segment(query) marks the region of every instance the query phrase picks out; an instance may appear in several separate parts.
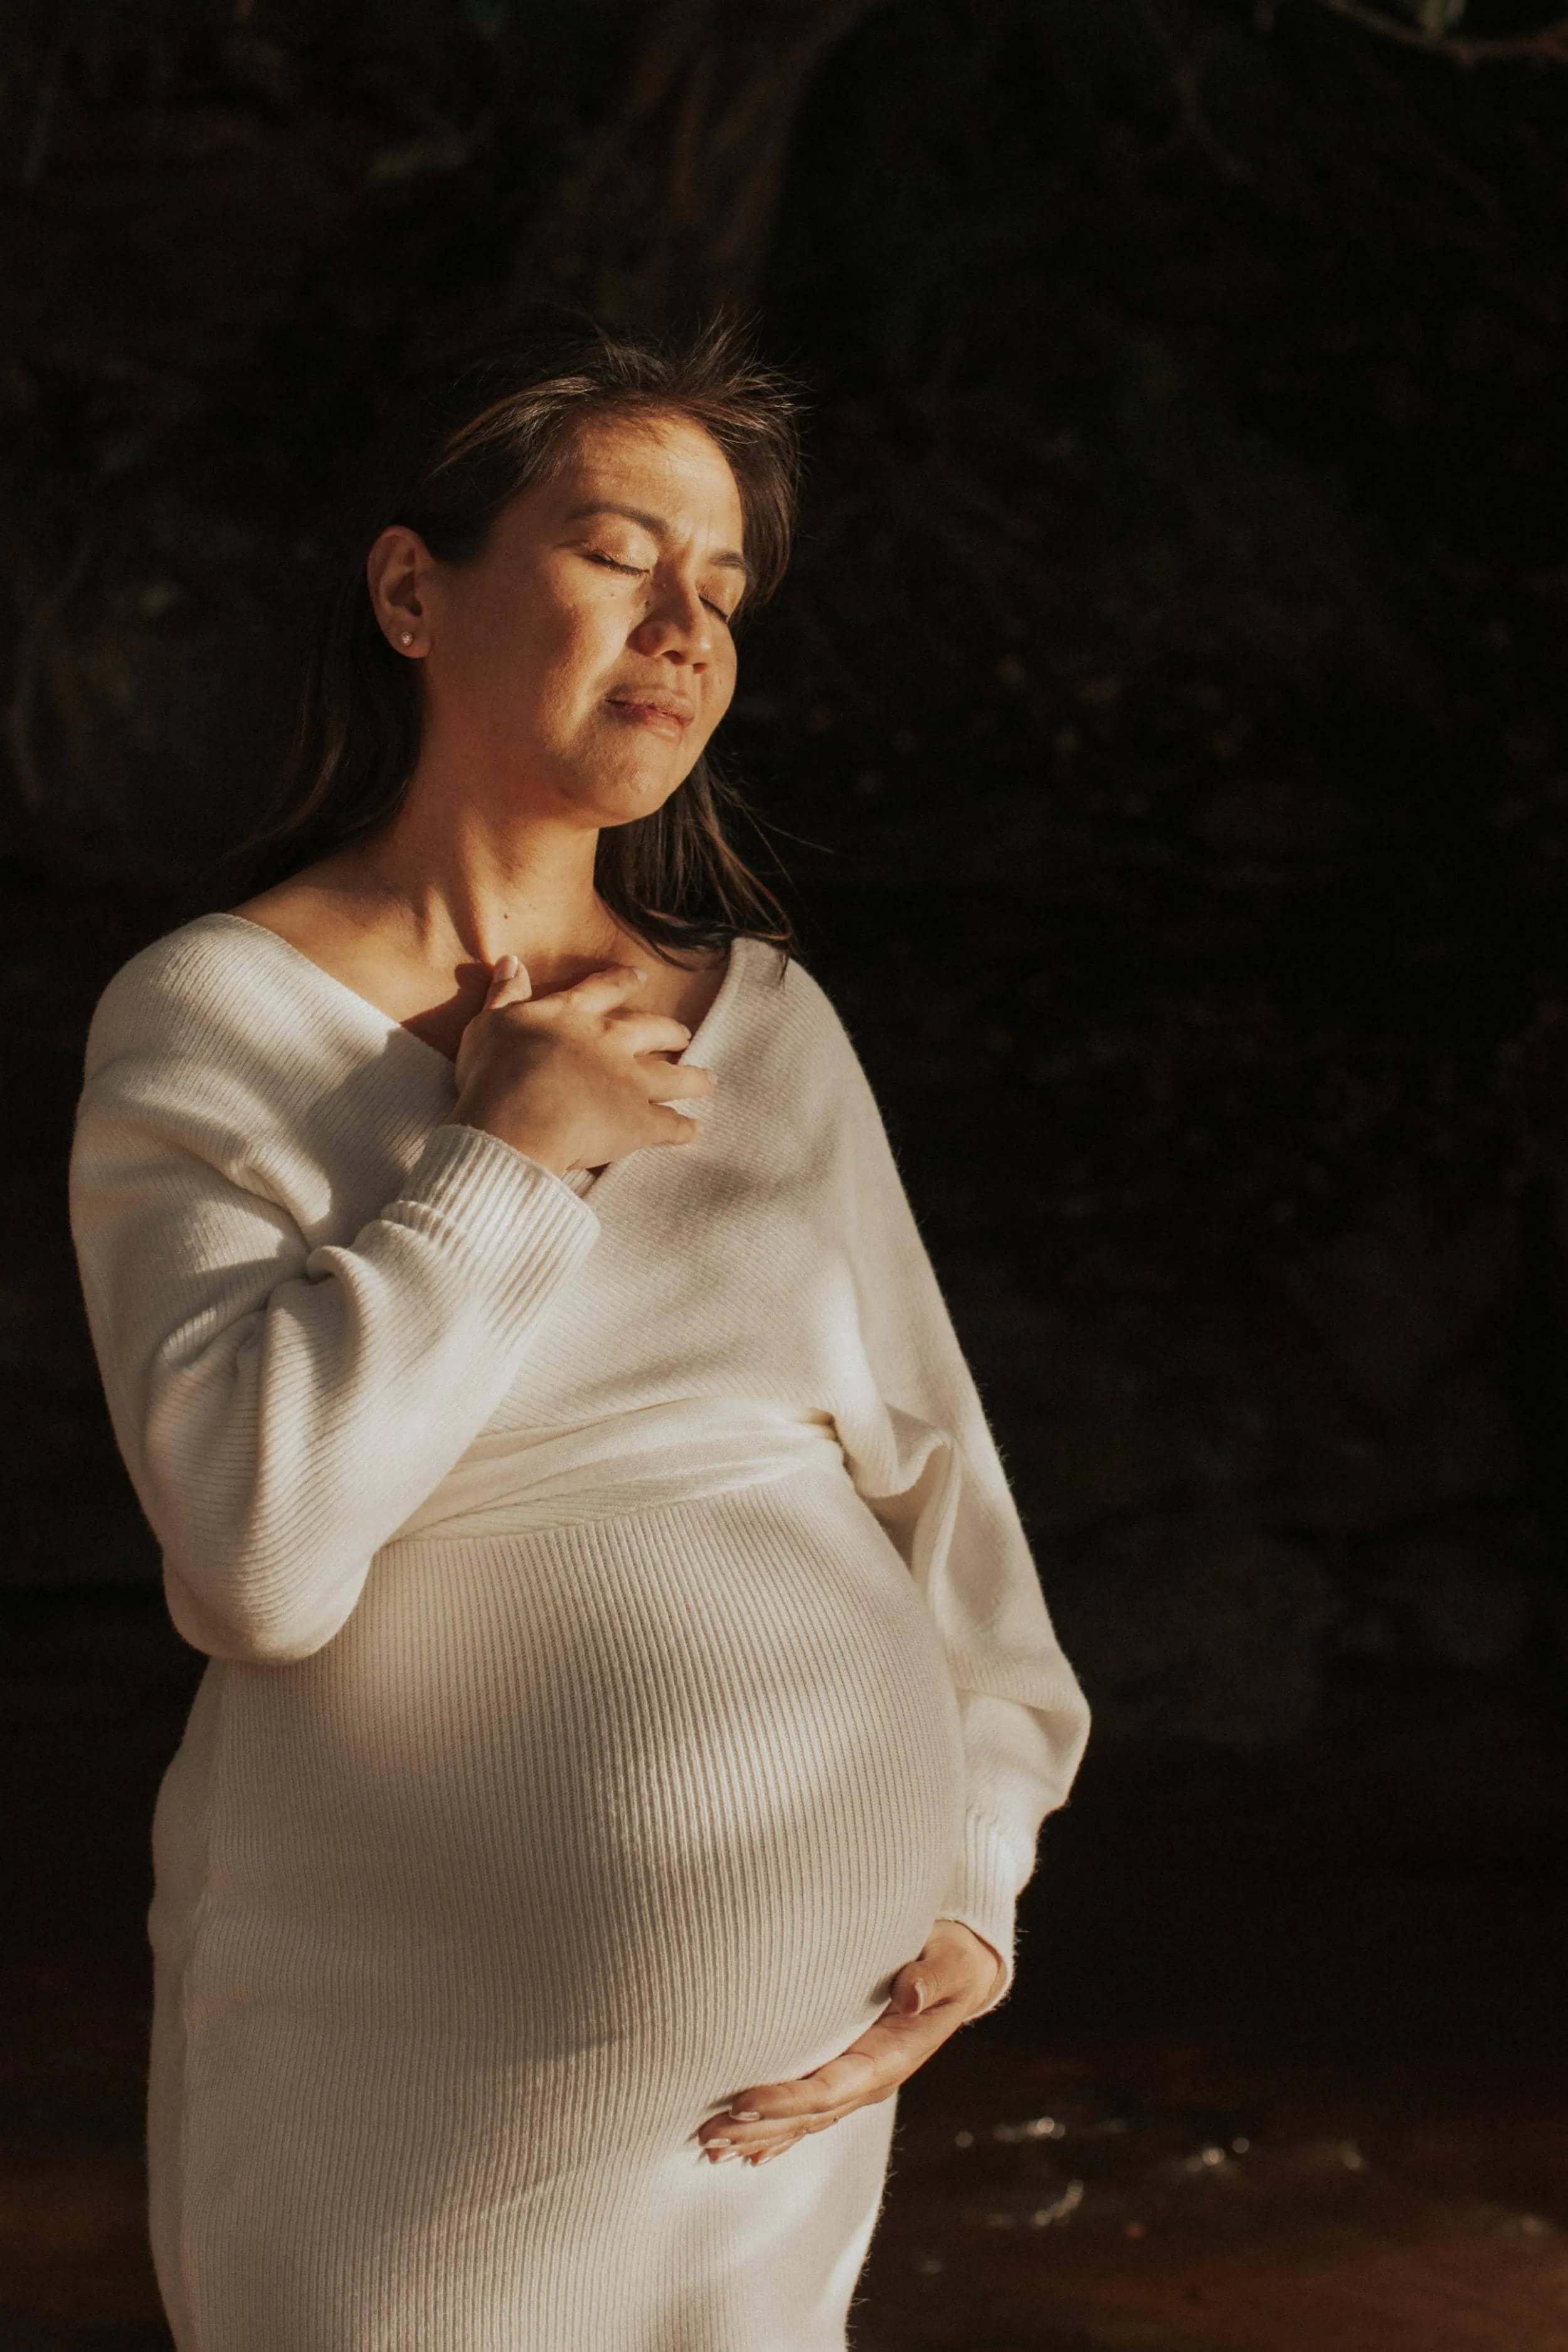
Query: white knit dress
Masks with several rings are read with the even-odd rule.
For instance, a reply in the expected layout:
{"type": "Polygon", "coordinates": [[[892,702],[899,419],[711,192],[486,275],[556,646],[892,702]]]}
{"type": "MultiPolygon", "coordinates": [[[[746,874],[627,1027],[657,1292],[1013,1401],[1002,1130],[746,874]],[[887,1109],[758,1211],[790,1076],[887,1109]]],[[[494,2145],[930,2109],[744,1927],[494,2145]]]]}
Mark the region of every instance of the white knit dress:
{"type": "Polygon", "coordinates": [[[742,2086],[810,2071],[864,2031],[940,1915],[965,1920],[1005,1954],[1041,1816],[1064,1799],[1086,1736],[1084,1703],[1053,1635],[1005,1484],[857,1060],[825,996],[800,966],[742,940],[690,1050],[720,1080],[692,1148],[646,1151],[571,1183],[451,1117],[449,1063],[266,929],[224,914],[186,925],[125,967],[95,1017],[73,1164],[73,1215],[89,1313],[121,1446],[160,1541],[175,1623],[212,1661],[157,1807],[151,2156],[155,2258],[179,2352],[836,2352],[879,2202],[894,2107],[870,2107],[760,2168],[700,2159],[693,2131],[742,2086]]]}

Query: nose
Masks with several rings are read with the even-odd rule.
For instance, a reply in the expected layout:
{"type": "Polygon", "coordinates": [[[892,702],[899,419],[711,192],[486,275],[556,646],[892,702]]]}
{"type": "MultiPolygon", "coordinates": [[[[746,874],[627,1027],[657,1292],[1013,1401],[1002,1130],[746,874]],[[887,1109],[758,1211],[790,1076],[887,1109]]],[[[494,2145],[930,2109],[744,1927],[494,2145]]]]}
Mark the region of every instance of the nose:
{"type": "Polygon", "coordinates": [[[716,639],[716,623],[692,581],[673,571],[655,575],[653,597],[648,609],[631,634],[630,648],[646,657],[662,657],[679,665],[702,668],[711,657],[716,639]]]}

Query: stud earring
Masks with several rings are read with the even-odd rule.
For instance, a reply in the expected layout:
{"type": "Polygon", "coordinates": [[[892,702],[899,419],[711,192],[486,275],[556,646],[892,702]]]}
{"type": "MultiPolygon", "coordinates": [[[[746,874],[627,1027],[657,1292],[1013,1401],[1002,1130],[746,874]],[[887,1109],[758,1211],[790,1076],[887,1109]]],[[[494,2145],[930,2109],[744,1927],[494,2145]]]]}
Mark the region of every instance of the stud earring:
{"type": "Polygon", "coordinates": [[[414,631],[405,630],[401,633],[400,642],[405,646],[411,646],[415,640],[414,631]]]}

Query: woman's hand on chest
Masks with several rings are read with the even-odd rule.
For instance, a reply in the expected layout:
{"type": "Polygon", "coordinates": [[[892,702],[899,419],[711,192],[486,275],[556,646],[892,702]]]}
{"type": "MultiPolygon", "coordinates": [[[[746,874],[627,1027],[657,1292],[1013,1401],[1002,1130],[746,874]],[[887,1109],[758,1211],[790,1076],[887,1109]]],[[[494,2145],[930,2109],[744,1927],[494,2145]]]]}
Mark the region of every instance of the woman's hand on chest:
{"type": "Polygon", "coordinates": [[[632,1009],[628,1001],[644,986],[644,973],[629,966],[609,966],[552,995],[533,998],[527,972],[514,956],[497,961],[484,1004],[464,1031],[457,1059],[458,1096],[453,1120],[489,1131],[558,1174],[603,1166],[650,1145],[688,1143],[696,1137],[696,1123],[668,1105],[708,1097],[715,1087],[710,1072],[673,1060],[690,1044],[690,1030],[668,1015],[632,1009]]]}

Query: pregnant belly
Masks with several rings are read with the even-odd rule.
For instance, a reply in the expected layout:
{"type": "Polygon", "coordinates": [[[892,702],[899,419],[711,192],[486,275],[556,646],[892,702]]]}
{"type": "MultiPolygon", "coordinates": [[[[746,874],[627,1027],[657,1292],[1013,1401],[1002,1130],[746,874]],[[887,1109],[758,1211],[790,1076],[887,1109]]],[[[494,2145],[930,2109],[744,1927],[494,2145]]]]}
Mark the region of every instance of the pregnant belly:
{"type": "Polygon", "coordinates": [[[809,1469],[765,1486],[625,1518],[523,1537],[405,1543],[383,1555],[357,1612],[330,1648],[296,1668],[226,1670],[220,1801],[206,1816],[228,1826],[204,1889],[207,1952],[226,1937],[253,1997],[302,2000],[319,2014],[376,2015],[417,2035],[451,2036],[520,2076],[596,2053],[658,2104],[716,2101],[744,2084],[806,2070],[855,2037],[883,2003],[890,1973],[919,1948],[939,1906],[961,1832],[962,1780],[956,1706],[934,1629],[900,1559],[841,1471],[809,1469]]]}

